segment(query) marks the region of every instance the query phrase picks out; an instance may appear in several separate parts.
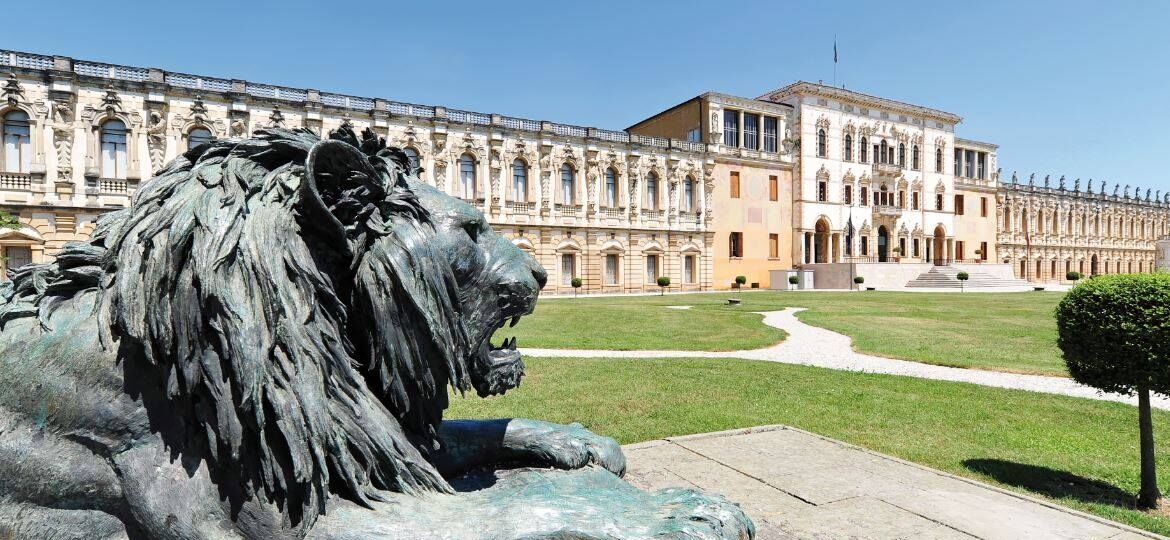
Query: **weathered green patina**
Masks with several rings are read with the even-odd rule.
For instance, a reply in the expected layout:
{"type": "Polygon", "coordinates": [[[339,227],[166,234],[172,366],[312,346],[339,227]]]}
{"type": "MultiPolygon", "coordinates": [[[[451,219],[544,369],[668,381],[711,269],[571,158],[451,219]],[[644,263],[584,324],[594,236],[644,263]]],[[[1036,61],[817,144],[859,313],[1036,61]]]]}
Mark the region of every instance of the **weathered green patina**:
{"type": "Polygon", "coordinates": [[[195,148],[172,162],[138,191],[130,208],[103,216],[90,242],[66,246],[53,264],[21,267],[4,286],[0,305],[0,538],[337,538],[747,538],[754,528],[737,506],[718,496],[681,489],[645,494],[622,482],[625,460],[617,444],[580,427],[529,420],[443,421],[449,387],[487,397],[518,386],[524,368],[514,340],[492,346],[494,331],[530,312],[547,276],[533,259],[493,232],[479,211],[420,182],[403,154],[371,134],[342,129],[323,141],[310,131],[276,129],[195,148]]]}

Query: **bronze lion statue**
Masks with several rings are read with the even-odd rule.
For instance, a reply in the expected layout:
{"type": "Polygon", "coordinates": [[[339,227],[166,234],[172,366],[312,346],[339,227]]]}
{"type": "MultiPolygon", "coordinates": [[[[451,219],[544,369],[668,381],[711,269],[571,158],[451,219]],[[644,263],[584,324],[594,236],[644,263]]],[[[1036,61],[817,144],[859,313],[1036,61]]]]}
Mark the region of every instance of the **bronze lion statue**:
{"type": "Polygon", "coordinates": [[[754,527],[737,506],[720,497],[683,489],[644,493],[620,480],[626,465],[619,445],[579,426],[518,419],[479,421],[443,420],[450,392],[493,396],[518,386],[524,367],[514,339],[492,346],[495,330],[531,312],[547,276],[535,260],[492,231],[481,212],[422,183],[402,153],[370,133],[344,128],[323,139],[308,130],[275,129],[193,148],[140,187],[130,207],[102,216],[90,241],[65,246],[54,263],[20,267],[0,291],[0,538],[136,539],[605,538],[751,538],[754,527]]]}

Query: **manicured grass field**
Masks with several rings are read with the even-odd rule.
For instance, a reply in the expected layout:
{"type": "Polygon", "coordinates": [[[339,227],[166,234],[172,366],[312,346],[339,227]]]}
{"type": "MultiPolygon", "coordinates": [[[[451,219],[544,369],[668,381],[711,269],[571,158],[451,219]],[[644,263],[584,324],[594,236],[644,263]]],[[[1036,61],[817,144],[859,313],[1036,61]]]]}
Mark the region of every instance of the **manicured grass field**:
{"type": "MultiPolygon", "coordinates": [[[[939,469],[1055,500],[1062,504],[1162,534],[1170,534],[1170,518],[1133,510],[1132,499],[1139,486],[1137,410],[1128,405],[963,384],[750,361],[698,359],[659,360],[527,359],[529,373],[521,387],[502,397],[454,399],[448,418],[528,417],[560,422],[579,421],[596,432],[613,437],[623,444],[670,436],[769,424],[793,426],[939,469]]],[[[1170,413],[1155,411],[1154,418],[1162,491],[1170,492],[1170,413]]]]}
{"type": "Polygon", "coordinates": [[[798,316],[804,322],[851,336],[857,351],[942,365],[1049,375],[1067,374],[1055,343],[1054,308],[1063,293],[982,293],[802,292],[761,291],[740,293],[675,295],[656,297],[557,298],[540,301],[534,314],[523,319],[513,331],[523,347],[625,350],[650,349],[691,350],[731,350],[761,348],[783,340],[784,332],[764,326],[760,316],[751,312],[797,307],[809,308],[798,316]],[[728,297],[742,298],[743,304],[734,308],[725,304],[728,297]],[[687,310],[667,309],[669,305],[691,305],[687,310]]]}

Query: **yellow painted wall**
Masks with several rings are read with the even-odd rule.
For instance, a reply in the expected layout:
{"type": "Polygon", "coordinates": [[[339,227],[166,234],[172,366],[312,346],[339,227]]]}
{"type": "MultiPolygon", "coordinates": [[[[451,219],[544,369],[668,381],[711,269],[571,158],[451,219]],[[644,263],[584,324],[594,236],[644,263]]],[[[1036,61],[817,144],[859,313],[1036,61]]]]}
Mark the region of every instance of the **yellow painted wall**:
{"type": "Polygon", "coordinates": [[[777,167],[765,167],[718,162],[714,168],[713,206],[716,210],[712,227],[714,231],[713,289],[729,289],[737,274],[748,277],[747,287],[758,282],[761,288],[769,287],[769,270],[792,269],[792,215],[791,170],[777,167]],[[729,252],[730,232],[743,232],[743,258],[731,258],[729,252]],[[730,197],[730,176],[732,171],[740,172],[740,198],[730,197]],[[777,201],[769,201],[769,175],[777,175],[778,191],[777,201]],[[770,257],[769,234],[778,234],[778,257],[770,257]]]}
{"type": "Polygon", "coordinates": [[[980,242],[986,242],[988,247],[988,253],[985,258],[988,263],[998,262],[995,245],[997,240],[996,198],[993,190],[975,190],[956,187],[956,194],[964,195],[964,215],[955,215],[955,240],[964,242],[964,259],[974,259],[978,257],[974,251],[980,249],[980,242]],[[985,198],[987,202],[987,216],[981,216],[980,199],[985,198]]]}
{"type": "Polygon", "coordinates": [[[640,135],[671,138],[685,141],[689,130],[700,127],[703,116],[701,112],[702,100],[694,99],[650,118],[630,128],[628,132],[640,135]]]}

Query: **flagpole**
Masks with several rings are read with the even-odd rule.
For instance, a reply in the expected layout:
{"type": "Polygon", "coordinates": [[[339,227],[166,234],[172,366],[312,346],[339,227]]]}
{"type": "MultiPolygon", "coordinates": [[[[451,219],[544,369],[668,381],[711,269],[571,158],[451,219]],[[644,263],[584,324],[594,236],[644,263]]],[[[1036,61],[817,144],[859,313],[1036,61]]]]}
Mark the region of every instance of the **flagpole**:
{"type": "Polygon", "coordinates": [[[833,70],[833,86],[836,87],[837,85],[837,65],[838,61],[837,40],[836,33],[834,36],[834,47],[833,70]]]}

